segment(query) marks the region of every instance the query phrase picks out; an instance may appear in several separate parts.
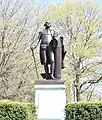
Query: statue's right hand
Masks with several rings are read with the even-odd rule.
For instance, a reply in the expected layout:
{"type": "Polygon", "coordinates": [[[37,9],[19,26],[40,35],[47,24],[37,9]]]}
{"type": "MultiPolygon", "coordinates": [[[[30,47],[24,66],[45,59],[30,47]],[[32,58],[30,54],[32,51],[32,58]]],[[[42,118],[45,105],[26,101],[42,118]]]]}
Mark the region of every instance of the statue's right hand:
{"type": "Polygon", "coordinates": [[[34,46],[32,45],[30,45],[30,49],[33,51],[34,50],[34,46]]]}

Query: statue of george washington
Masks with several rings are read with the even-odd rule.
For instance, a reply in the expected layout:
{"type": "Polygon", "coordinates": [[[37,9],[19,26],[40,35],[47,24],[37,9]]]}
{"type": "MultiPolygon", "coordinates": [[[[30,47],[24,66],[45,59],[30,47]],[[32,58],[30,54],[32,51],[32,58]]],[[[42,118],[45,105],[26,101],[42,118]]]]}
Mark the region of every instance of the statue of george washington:
{"type": "Polygon", "coordinates": [[[40,61],[43,66],[44,64],[45,75],[44,73],[44,78],[47,79],[56,79],[56,75],[55,74],[56,72],[55,69],[56,71],[55,67],[57,67],[56,64],[60,59],[61,61],[61,66],[63,69],[63,60],[66,53],[66,51],[64,51],[63,38],[64,37],[59,37],[58,39],[58,37],[55,33],[55,32],[50,29],[51,27],[51,26],[50,22],[45,22],[44,25],[45,28],[44,29],[42,32],[39,32],[38,39],[39,39],[38,43],[38,45],[40,41],[40,61]],[[57,59],[57,62],[56,60],[56,56],[58,57],[56,52],[59,41],[60,41],[61,47],[60,45],[61,49],[60,49],[61,51],[59,56],[61,56],[61,57],[57,59]]]}

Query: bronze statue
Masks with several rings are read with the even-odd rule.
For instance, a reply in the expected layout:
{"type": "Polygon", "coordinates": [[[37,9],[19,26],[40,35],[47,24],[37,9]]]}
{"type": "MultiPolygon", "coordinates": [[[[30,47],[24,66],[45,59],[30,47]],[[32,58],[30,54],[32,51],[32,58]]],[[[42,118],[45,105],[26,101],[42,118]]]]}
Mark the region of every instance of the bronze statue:
{"type": "Polygon", "coordinates": [[[56,32],[54,32],[50,29],[51,25],[50,22],[45,22],[44,25],[45,29],[41,32],[39,32],[39,36],[38,37],[39,41],[37,45],[38,45],[40,41],[40,60],[42,65],[44,65],[45,74],[42,74],[43,78],[48,79],[54,79],[58,78],[61,79],[61,68],[64,68],[63,63],[64,58],[66,53],[66,51],[64,51],[63,38],[64,37],[57,37],[59,36],[54,33],[56,32]]]}
{"type": "Polygon", "coordinates": [[[54,63],[55,65],[54,60],[54,52],[53,51],[50,43],[52,39],[53,33],[54,32],[50,30],[51,24],[49,22],[45,22],[44,27],[45,25],[45,28],[42,33],[41,31],[39,34],[39,40],[41,41],[40,44],[40,60],[42,65],[44,65],[45,72],[46,74],[45,75],[46,79],[49,78],[49,73],[52,80],[53,78],[54,80],[54,65],[55,67],[54,63]]]}

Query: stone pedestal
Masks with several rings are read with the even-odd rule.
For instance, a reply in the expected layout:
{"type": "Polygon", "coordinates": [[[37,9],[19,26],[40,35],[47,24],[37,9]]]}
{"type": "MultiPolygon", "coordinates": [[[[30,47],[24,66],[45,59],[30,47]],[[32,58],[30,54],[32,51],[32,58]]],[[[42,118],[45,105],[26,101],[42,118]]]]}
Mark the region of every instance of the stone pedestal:
{"type": "Polygon", "coordinates": [[[41,81],[36,81],[35,84],[35,104],[37,108],[37,112],[38,120],[64,120],[64,110],[66,102],[65,87],[64,82],[60,80],[43,80],[41,81]]]}

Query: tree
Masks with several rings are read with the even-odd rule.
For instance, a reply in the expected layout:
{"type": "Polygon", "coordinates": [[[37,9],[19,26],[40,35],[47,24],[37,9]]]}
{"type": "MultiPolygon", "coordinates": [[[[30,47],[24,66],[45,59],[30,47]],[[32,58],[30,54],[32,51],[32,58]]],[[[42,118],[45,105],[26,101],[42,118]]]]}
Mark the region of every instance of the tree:
{"type": "MultiPolygon", "coordinates": [[[[0,99],[4,99],[23,100],[27,99],[31,100],[25,95],[29,96],[34,95],[34,83],[36,78],[37,80],[35,69],[36,68],[33,62],[33,57],[32,59],[30,48],[30,44],[33,42],[31,41],[35,41],[34,45],[35,43],[36,45],[37,31],[39,31],[39,25],[42,24],[43,18],[40,17],[40,8],[34,3],[31,4],[29,1],[19,0],[10,0],[12,1],[4,0],[0,0],[0,47],[0,99]]],[[[36,60],[38,65],[39,61],[36,60]]],[[[33,98],[34,100],[34,96],[32,96],[33,98]]]]}
{"type": "Polygon", "coordinates": [[[101,8],[94,4],[89,2],[81,3],[83,2],[78,1],[74,3],[67,0],[66,0],[64,4],[59,4],[54,6],[50,6],[49,9],[49,13],[48,18],[53,21],[57,24],[56,26],[60,32],[64,34],[66,38],[65,37],[66,42],[67,56],[66,61],[67,73],[70,79],[71,79],[71,83],[73,94],[73,100],[76,101],[80,101],[81,99],[81,95],[85,93],[86,90],[90,88],[93,84],[97,83],[102,80],[101,79],[102,76],[98,73],[97,74],[96,69],[99,69],[99,65],[96,63],[99,62],[99,59],[96,59],[97,53],[97,49],[100,49],[102,45],[101,36],[99,32],[98,32],[100,29],[102,24],[101,17],[101,8]]]}

